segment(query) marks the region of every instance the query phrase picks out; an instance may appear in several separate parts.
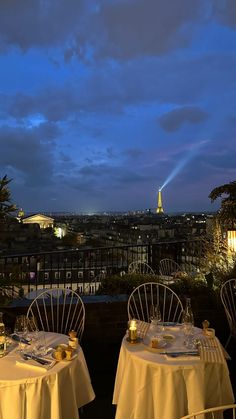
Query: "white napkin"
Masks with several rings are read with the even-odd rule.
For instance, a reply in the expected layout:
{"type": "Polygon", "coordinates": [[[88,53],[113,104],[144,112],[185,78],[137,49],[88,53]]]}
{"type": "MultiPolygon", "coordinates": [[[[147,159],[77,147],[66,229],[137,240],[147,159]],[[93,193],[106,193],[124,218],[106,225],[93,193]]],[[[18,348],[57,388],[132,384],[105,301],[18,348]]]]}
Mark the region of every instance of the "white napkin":
{"type": "Polygon", "coordinates": [[[18,358],[20,359],[16,360],[16,365],[18,366],[28,367],[32,369],[32,368],[46,371],[47,370],[51,369],[56,363],[56,360],[47,358],[47,361],[49,361],[49,363],[45,365],[43,365],[32,359],[25,360],[22,358],[18,358]]]}
{"type": "Polygon", "coordinates": [[[186,355],[182,355],[177,357],[173,357],[167,354],[165,355],[166,359],[174,361],[180,361],[184,360],[185,361],[200,360],[200,356],[196,355],[198,356],[186,355]]]}

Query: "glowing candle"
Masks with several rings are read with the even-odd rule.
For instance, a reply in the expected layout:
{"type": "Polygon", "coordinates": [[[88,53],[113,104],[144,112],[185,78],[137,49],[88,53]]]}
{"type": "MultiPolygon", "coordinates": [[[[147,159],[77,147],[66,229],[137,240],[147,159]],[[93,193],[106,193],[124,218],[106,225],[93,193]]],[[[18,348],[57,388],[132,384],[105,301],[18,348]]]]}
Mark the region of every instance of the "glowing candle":
{"type": "Polygon", "coordinates": [[[137,339],[137,324],[135,320],[131,320],[129,324],[129,337],[130,341],[136,341],[137,339]]]}

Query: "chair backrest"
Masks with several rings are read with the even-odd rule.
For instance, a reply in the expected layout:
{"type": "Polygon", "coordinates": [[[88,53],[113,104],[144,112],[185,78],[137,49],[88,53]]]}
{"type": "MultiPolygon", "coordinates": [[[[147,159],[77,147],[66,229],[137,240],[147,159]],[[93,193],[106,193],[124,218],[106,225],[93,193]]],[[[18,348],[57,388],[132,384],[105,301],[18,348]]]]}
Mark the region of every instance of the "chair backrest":
{"type": "Polygon", "coordinates": [[[236,278],[234,278],[226,281],[221,287],[220,295],[225,311],[229,325],[231,334],[235,336],[236,338],[236,278]]]}
{"type": "Polygon", "coordinates": [[[74,291],[64,288],[54,288],[50,289],[45,289],[33,300],[28,309],[27,313],[27,317],[35,316],[40,330],[66,334],[71,330],[76,330],[79,340],[81,340],[84,329],[85,315],[85,309],[84,304],[80,296],[74,291]]]}
{"type": "Polygon", "coordinates": [[[139,261],[134,261],[130,263],[128,269],[128,273],[132,273],[149,274],[154,275],[155,273],[151,267],[145,262],[139,261]]]}
{"type": "Polygon", "coordinates": [[[170,322],[168,321],[178,322],[180,321],[183,308],[181,301],[177,295],[172,289],[165,285],[160,283],[153,282],[149,282],[140,285],[134,289],[129,297],[127,305],[128,315],[129,319],[135,318],[143,321],[150,322],[150,309],[152,305],[159,306],[163,322],[170,322]]]}
{"type": "Polygon", "coordinates": [[[179,264],[173,260],[172,259],[164,258],[166,259],[162,259],[159,264],[159,271],[160,275],[165,276],[174,276],[175,273],[182,270],[179,264]]]}
{"type": "Polygon", "coordinates": [[[207,409],[194,413],[188,415],[181,418],[182,419],[216,419],[223,418],[223,412],[227,412],[227,419],[236,419],[236,404],[232,404],[230,405],[226,405],[207,409]],[[219,414],[222,413],[220,417],[219,414]]]}

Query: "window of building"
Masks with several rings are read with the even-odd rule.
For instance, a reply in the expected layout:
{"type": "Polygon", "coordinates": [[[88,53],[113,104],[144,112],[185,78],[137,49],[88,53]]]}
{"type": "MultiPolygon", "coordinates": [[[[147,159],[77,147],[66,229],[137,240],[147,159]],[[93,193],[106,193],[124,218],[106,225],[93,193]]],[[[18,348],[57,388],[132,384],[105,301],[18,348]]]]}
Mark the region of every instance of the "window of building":
{"type": "Polygon", "coordinates": [[[95,284],[91,284],[90,287],[90,294],[95,294],[96,288],[95,289],[95,284]]]}

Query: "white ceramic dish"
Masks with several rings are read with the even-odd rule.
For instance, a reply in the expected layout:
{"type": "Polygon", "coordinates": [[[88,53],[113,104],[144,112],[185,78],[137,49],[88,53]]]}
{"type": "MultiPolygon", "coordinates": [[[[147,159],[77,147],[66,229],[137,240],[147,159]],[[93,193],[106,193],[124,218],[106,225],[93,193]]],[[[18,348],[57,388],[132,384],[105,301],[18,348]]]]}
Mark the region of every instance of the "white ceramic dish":
{"type": "Polygon", "coordinates": [[[167,342],[172,342],[175,338],[175,336],[171,334],[166,333],[162,335],[162,338],[167,342]]]}

